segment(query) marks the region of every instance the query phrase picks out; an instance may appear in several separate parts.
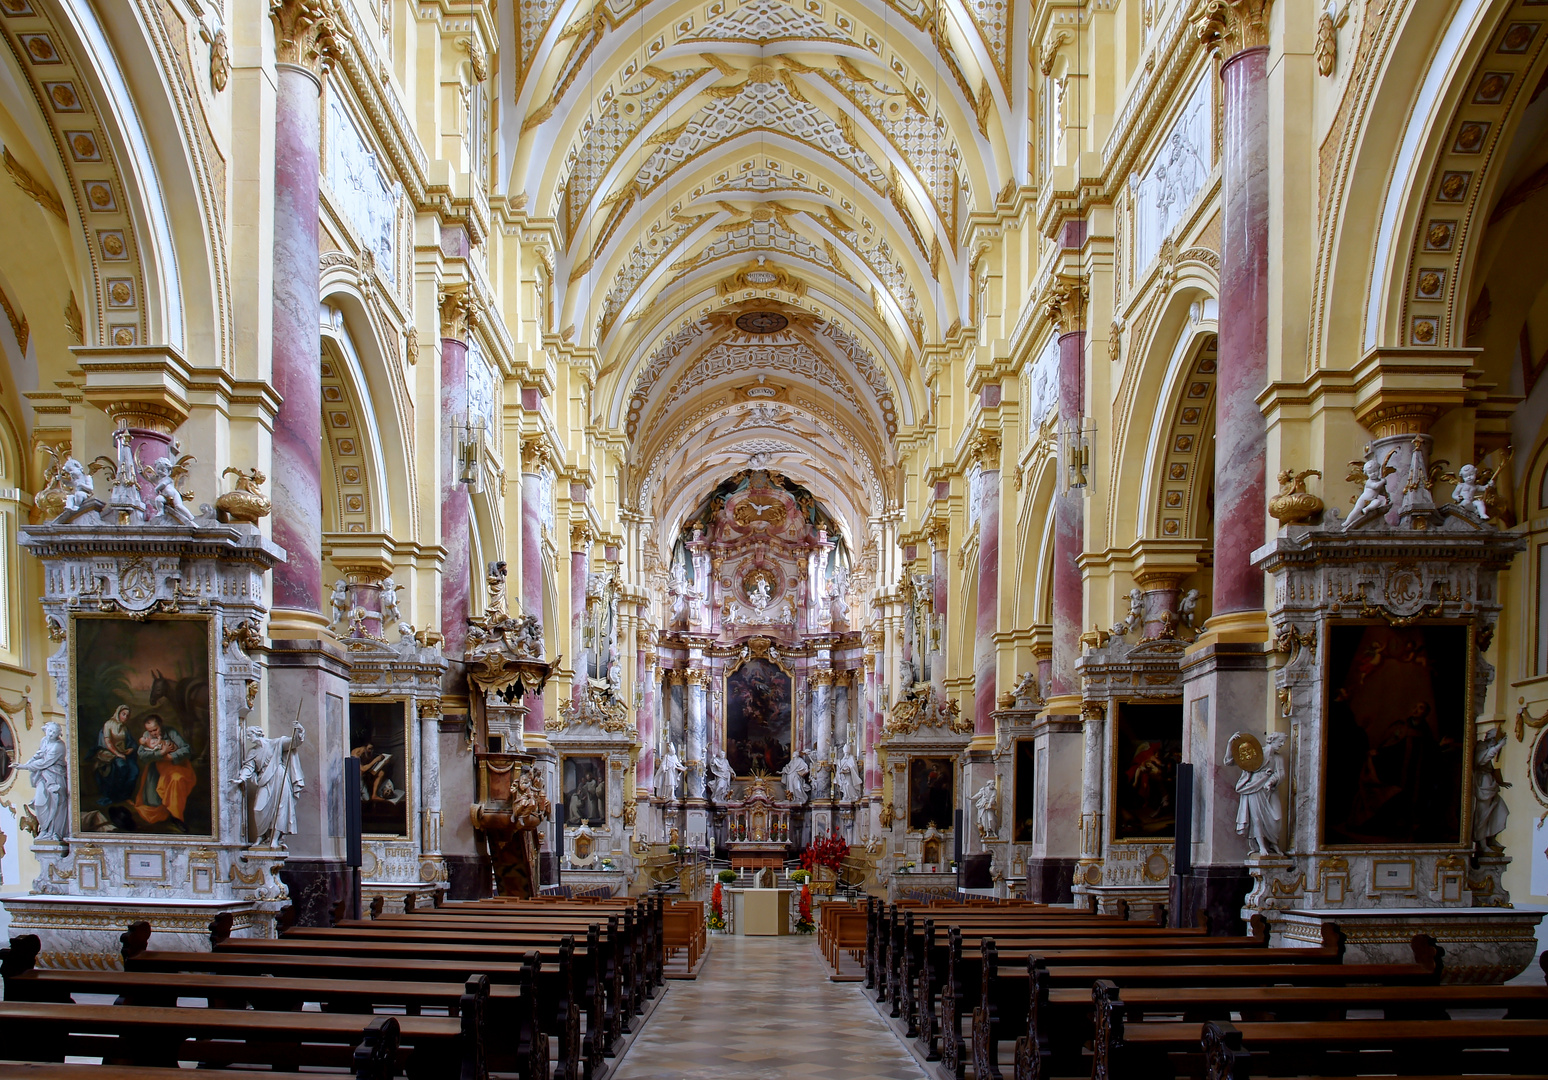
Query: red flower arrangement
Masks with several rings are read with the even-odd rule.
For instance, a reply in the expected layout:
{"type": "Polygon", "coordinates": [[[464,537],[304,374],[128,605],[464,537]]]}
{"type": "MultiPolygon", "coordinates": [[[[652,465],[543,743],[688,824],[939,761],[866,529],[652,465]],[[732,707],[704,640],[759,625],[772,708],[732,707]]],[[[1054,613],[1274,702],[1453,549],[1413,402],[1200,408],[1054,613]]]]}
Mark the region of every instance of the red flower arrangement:
{"type": "Polygon", "coordinates": [[[815,839],[805,850],[802,855],[802,866],[809,871],[818,865],[837,871],[841,868],[843,861],[849,854],[849,844],[837,835],[815,839]]]}
{"type": "Polygon", "coordinates": [[[802,884],[798,910],[798,920],[795,928],[798,933],[812,933],[815,929],[815,925],[812,920],[811,893],[809,885],[802,884]]]}
{"type": "Polygon", "coordinates": [[[711,907],[707,922],[708,928],[712,930],[724,930],[726,926],[722,904],[723,900],[722,884],[717,881],[713,888],[711,898],[711,907]]]}

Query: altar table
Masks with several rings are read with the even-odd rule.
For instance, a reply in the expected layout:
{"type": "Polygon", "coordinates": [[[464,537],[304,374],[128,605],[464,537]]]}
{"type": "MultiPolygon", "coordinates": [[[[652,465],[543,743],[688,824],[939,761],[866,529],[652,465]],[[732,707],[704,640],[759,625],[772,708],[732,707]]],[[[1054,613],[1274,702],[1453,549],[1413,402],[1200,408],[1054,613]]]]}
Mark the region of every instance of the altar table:
{"type": "Polygon", "coordinates": [[[791,934],[790,911],[794,890],[787,888],[735,888],[723,890],[732,898],[732,925],[735,934],[741,936],[768,936],[787,935],[791,934]]]}

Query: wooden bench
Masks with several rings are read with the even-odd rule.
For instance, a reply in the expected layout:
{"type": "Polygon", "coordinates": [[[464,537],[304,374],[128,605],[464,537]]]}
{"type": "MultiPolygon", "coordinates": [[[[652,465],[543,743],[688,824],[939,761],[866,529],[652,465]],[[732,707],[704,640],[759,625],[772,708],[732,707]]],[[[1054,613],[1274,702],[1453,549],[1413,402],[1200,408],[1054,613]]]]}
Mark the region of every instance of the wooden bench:
{"type": "Polygon", "coordinates": [[[292,1071],[303,1065],[352,1068],[356,1075],[369,1078],[395,1076],[400,1068],[413,1080],[485,1080],[487,1074],[477,1030],[481,1007],[475,1002],[463,1002],[460,1017],[377,1017],[364,1026],[356,1015],[116,1005],[110,1006],[6,1001],[0,1004],[0,1038],[11,1053],[24,1048],[29,1056],[44,1061],[63,1062],[66,1056],[101,1057],[106,1065],[176,1067],[180,1060],[218,1067],[264,1065],[292,1071]],[[364,1048],[366,1061],[362,1062],[357,1051],[364,1048]]]}
{"type": "MultiPolygon", "coordinates": [[[[137,923],[125,937],[124,962],[126,970],[164,973],[197,972],[230,975],[251,979],[267,977],[395,982],[442,982],[466,979],[474,968],[473,962],[421,954],[415,957],[358,955],[346,956],[300,951],[255,952],[230,950],[223,946],[211,952],[176,952],[144,950],[150,932],[148,924],[137,923]]],[[[576,996],[574,943],[566,938],[555,952],[530,950],[518,960],[487,960],[487,949],[475,967],[490,983],[532,987],[542,1033],[537,1056],[547,1063],[547,1036],[557,1040],[557,1063],[553,1080],[581,1080],[583,1059],[588,1075],[602,1066],[600,1039],[581,1037],[581,1008],[576,996]]],[[[600,1015],[593,1012],[592,1031],[600,1030],[600,1015]]],[[[283,947],[283,940],[260,942],[283,947]]]]}
{"type": "MultiPolygon", "coordinates": [[[[1499,1021],[1452,1021],[1444,1025],[1411,1021],[1346,1021],[1340,1024],[1248,1023],[1210,1022],[1204,1025],[1199,1041],[1203,1080],[1248,1080],[1255,1076],[1284,1075],[1286,1066],[1301,1071],[1303,1080],[1320,1080],[1319,1076],[1308,1074],[1301,1066],[1318,1069],[1337,1068],[1326,1075],[1347,1076],[1351,1067],[1422,1080],[1458,1080],[1464,1075],[1484,1076],[1473,1070],[1487,1070],[1487,1077],[1512,1077],[1518,1080],[1548,1080],[1543,1068],[1548,1052],[1548,1022],[1537,1020],[1507,1020],[1499,1021]],[[1436,1069],[1456,1069],[1441,1077],[1436,1069]]],[[[1191,1033],[1195,1025],[1181,1025],[1191,1033]]],[[[1114,1080],[1128,1074],[1114,1073],[1114,1080]]]]}

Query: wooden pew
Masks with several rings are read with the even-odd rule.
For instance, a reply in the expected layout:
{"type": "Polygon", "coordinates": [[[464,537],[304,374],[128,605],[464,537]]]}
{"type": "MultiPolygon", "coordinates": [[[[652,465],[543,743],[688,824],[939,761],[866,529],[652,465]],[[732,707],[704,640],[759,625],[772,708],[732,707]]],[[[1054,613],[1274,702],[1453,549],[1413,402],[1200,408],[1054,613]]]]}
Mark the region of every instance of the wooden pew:
{"type": "MultiPolygon", "coordinates": [[[[1548,1022],[1527,1020],[1453,1021],[1443,1025],[1409,1021],[1348,1021],[1332,1024],[1244,1023],[1239,1027],[1223,1020],[1205,1023],[1199,1042],[1204,1080],[1251,1080],[1252,1076],[1283,1075],[1285,1067],[1340,1068],[1334,1075],[1346,1076],[1356,1053],[1360,1056],[1357,1067],[1363,1072],[1379,1069],[1383,1074],[1437,1080],[1457,1080],[1465,1070],[1486,1070],[1489,1077],[1513,1077],[1519,1080],[1548,1080],[1543,1064],[1548,1057],[1548,1022]],[[1456,1068],[1443,1078],[1436,1069],[1456,1068]]],[[[1303,1080],[1320,1080],[1303,1070],[1303,1080]]],[[[1196,1025],[1181,1025],[1191,1031],[1196,1025]]]]}
{"type": "Polygon", "coordinates": [[[0,1037],[10,1054],[20,1051],[42,1061],[62,1062],[66,1056],[102,1057],[107,1065],[141,1065],[172,1069],[183,1059],[221,1067],[236,1065],[267,1065],[292,1071],[302,1065],[350,1067],[361,1077],[387,1077],[402,1068],[411,1080],[484,1080],[487,1076],[476,1031],[480,1009],[476,1003],[464,1003],[461,1017],[377,1017],[364,1026],[358,1016],[310,1012],[285,1012],[140,1006],[110,1006],[6,1001],[0,1004],[0,1037]],[[358,1046],[367,1050],[363,1063],[357,1056],[358,1046]]]}
{"type": "MultiPolygon", "coordinates": [[[[419,952],[417,956],[334,955],[300,951],[251,952],[230,950],[223,946],[208,953],[145,950],[150,931],[148,924],[138,923],[125,938],[124,960],[125,970],[166,973],[197,972],[231,975],[250,979],[266,977],[394,982],[441,982],[464,979],[475,965],[469,960],[439,958],[419,952]]],[[[558,1062],[552,1080],[581,1080],[583,1055],[588,1075],[602,1066],[599,1040],[583,1041],[580,1029],[581,1009],[576,997],[574,942],[566,937],[555,951],[528,950],[519,960],[488,960],[486,949],[475,968],[492,983],[533,987],[542,1034],[535,1057],[547,1062],[547,1036],[557,1039],[558,1062]]],[[[284,941],[267,941],[271,946],[284,946],[284,941]]]]}

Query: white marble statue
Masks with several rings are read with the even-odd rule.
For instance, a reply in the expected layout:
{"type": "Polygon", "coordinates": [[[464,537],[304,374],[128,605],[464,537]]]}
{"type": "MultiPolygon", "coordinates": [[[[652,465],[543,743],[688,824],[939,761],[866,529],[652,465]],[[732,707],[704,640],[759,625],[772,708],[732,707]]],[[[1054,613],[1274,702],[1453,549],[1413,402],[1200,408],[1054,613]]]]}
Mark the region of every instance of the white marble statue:
{"type": "Polygon", "coordinates": [[[842,802],[856,802],[862,798],[864,791],[864,780],[860,769],[853,742],[845,744],[837,764],[835,781],[842,802]]]}
{"type": "Polygon", "coordinates": [[[61,465],[58,483],[65,491],[65,513],[72,513],[79,510],[85,503],[95,498],[95,491],[90,477],[83,464],[72,456],[67,456],[61,465]]]}
{"type": "Polygon", "coordinates": [[[1386,461],[1377,461],[1373,456],[1361,462],[1351,462],[1351,467],[1358,466],[1358,472],[1351,472],[1350,479],[1362,482],[1362,488],[1342,528],[1347,530],[1382,516],[1391,509],[1391,500],[1386,489],[1386,477],[1396,471],[1387,464],[1396,451],[1388,454],[1386,461]]]}
{"type": "Polygon", "coordinates": [[[687,767],[680,756],[674,743],[669,741],[667,749],[661,760],[656,780],[656,792],[658,797],[670,801],[676,800],[687,767]]]}
{"type": "Polygon", "coordinates": [[[382,583],[380,589],[380,598],[383,627],[400,624],[401,618],[398,596],[398,587],[393,578],[389,576],[382,583]]]}
{"type": "Polygon", "coordinates": [[[717,748],[710,761],[710,771],[712,776],[711,797],[717,804],[726,802],[730,793],[734,776],[733,770],[723,749],[717,748]]]}
{"type": "Polygon", "coordinates": [[[27,808],[31,817],[23,817],[33,828],[35,839],[61,841],[67,837],[70,826],[66,750],[60,723],[50,721],[44,725],[39,749],[20,768],[29,772],[35,793],[27,808]]]}
{"type": "Polygon", "coordinates": [[[255,843],[269,847],[280,846],[285,835],[293,833],[298,825],[298,803],[305,785],[301,770],[298,752],[305,739],[304,727],[296,721],[290,736],[268,737],[257,727],[245,727],[246,756],[240,771],[231,781],[233,786],[246,785],[249,792],[255,843]]]}
{"type": "Polygon", "coordinates": [[[1499,848],[1494,839],[1505,828],[1509,813],[1501,790],[1512,785],[1502,780],[1498,771],[1498,758],[1506,739],[1505,730],[1501,728],[1476,739],[1474,759],[1474,805],[1472,823],[1473,840],[1478,853],[1483,854],[1499,848]]]}
{"type": "Polygon", "coordinates": [[[183,497],[177,485],[187,475],[188,467],[194,460],[192,455],[181,455],[178,441],[174,439],[169,445],[166,453],[142,471],[146,478],[151,481],[153,492],[151,517],[165,516],[180,524],[193,525],[195,520],[184,504],[183,497]]]}
{"type": "Polygon", "coordinates": [[[999,839],[999,798],[997,777],[992,774],[984,784],[972,798],[975,808],[978,828],[981,839],[999,839]]]}
{"type": "Polygon", "coordinates": [[[761,612],[768,606],[772,599],[768,578],[760,575],[753,588],[749,593],[749,602],[753,608],[761,612]]]}
{"type": "Polygon", "coordinates": [[[1494,488],[1495,480],[1493,476],[1481,483],[1477,467],[1472,464],[1465,464],[1459,471],[1457,484],[1453,490],[1452,501],[1486,522],[1491,516],[1487,504],[1487,495],[1494,488]]]}
{"type": "Polygon", "coordinates": [[[1143,624],[1144,608],[1142,591],[1137,587],[1133,587],[1128,594],[1129,608],[1126,617],[1113,625],[1110,629],[1110,633],[1115,637],[1120,637],[1139,628],[1143,624]]]}
{"type": "Polygon", "coordinates": [[[905,692],[914,685],[916,678],[915,668],[911,660],[901,659],[899,669],[899,681],[905,692]]]}
{"type": "Polygon", "coordinates": [[[1282,854],[1278,841],[1281,830],[1281,810],[1275,793],[1287,770],[1281,752],[1288,736],[1282,733],[1269,733],[1262,744],[1262,759],[1257,768],[1249,771],[1244,763],[1237,760],[1235,748],[1238,731],[1229,742],[1224,764],[1238,766],[1243,770],[1235,786],[1239,799],[1236,820],[1236,832],[1247,837],[1250,850],[1262,854],[1282,854]]]}
{"type": "Polygon", "coordinates": [[[782,781],[786,789],[788,801],[799,805],[807,801],[809,794],[805,778],[809,775],[809,766],[801,752],[796,751],[781,772],[782,781]]]}
{"type": "Polygon", "coordinates": [[[330,596],[330,607],[332,614],[331,625],[336,626],[345,621],[350,609],[348,583],[341,579],[335,583],[330,596]]]}
{"type": "Polygon", "coordinates": [[[615,656],[609,664],[607,672],[607,684],[609,692],[614,700],[621,700],[622,690],[622,669],[620,660],[615,656]]]}
{"type": "Polygon", "coordinates": [[[1193,588],[1184,592],[1179,601],[1178,612],[1183,625],[1193,629],[1196,611],[1200,596],[1198,588],[1193,588]]]}
{"type": "Polygon", "coordinates": [[[831,624],[835,628],[847,628],[849,624],[850,608],[847,600],[848,570],[842,567],[838,567],[828,585],[827,596],[831,624]]]}
{"type": "Polygon", "coordinates": [[[1029,670],[1021,673],[1011,692],[1015,707],[1019,709],[1034,708],[1037,701],[1041,700],[1037,677],[1035,673],[1029,670]]]}

